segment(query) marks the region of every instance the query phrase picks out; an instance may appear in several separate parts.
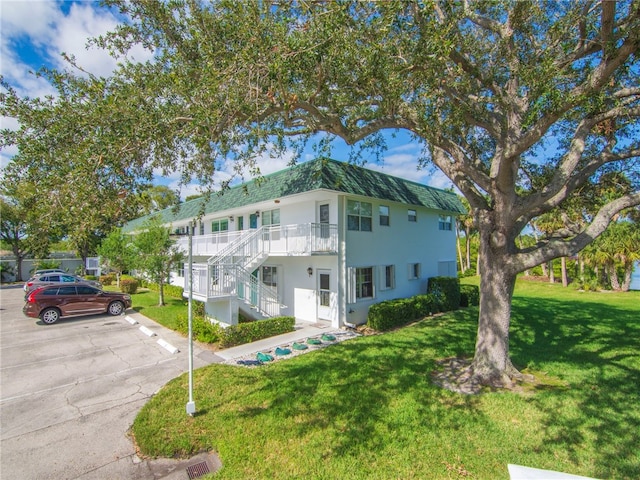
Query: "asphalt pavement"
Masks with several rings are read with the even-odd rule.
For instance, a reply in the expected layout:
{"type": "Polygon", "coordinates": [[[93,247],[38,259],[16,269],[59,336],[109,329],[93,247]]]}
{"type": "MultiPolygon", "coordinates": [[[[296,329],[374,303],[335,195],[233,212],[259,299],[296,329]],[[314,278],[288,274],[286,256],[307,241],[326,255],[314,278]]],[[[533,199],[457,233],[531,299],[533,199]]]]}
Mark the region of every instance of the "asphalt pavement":
{"type": "MultiPolygon", "coordinates": [[[[25,480],[64,479],[186,479],[189,464],[205,462],[215,469],[216,457],[207,454],[183,461],[168,459],[149,460],[140,458],[128,433],[138,411],[164,384],[188,370],[188,342],[184,337],[130,310],[126,316],[101,315],[61,319],[57,324],[49,325],[23,315],[24,293],[21,288],[2,287],[0,295],[0,478],[25,480]]],[[[223,360],[212,352],[194,344],[194,369],[223,360]]],[[[185,409],[189,394],[185,391],[184,404],[175,407],[185,409]]]]}

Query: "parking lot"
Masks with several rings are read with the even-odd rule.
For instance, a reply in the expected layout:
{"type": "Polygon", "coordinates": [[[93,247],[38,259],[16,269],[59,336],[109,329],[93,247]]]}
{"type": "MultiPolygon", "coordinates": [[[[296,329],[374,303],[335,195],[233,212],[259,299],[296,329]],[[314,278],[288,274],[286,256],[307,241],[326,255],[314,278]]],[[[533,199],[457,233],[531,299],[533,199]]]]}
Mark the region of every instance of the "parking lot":
{"type": "MultiPolygon", "coordinates": [[[[3,288],[0,292],[0,415],[1,429],[0,478],[29,479],[49,479],[160,478],[152,463],[138,459],[128,431],[137,413],[147,400],[169,380],[184,373],[188,367],[188,345],[185,338],[132,311],[126,314],[140,323],[133,325],[122,316],[99,315],[64,319],[53,325],[45,325],[41,321],[23,316],[22,311],[24,293],[21,288],[3,288]],[[173,353],[166,345],[180,350],[173,353]]],[[[194,350],[194,368],[221,360],[211,352],[195,346],[194,350]]],[[[184,404],[175,406],[184,410],[189,396],[185,390],[184,404]]]]}

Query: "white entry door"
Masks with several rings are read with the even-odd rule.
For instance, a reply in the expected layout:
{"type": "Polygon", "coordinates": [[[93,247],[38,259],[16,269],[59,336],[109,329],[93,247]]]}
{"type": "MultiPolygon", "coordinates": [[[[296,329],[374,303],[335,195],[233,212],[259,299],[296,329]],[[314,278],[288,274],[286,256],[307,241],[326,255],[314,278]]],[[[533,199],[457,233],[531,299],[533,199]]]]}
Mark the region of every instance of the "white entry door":
{"type": "Polygon", "coordinates": [[[331,284],[331,270],[318,269],[317,272],[317,286],[318,318],[321,319],[331,320],[331,301],[332,297],[331,284]]]}

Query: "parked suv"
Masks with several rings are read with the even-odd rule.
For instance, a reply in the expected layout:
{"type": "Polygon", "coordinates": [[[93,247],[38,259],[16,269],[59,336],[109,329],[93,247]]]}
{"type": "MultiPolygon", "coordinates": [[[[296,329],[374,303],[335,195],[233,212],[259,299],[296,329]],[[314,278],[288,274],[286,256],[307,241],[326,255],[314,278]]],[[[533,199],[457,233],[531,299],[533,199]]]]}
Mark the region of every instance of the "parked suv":
{"type": "Polygon", "coordinates": [[[37,287],[48,285],[61,284],[59,285],[80,284],[89,285],[101,289],[102,285],[98,281],[88,280],[74,275],[63,273],[48,273],[44,274],[38,275],[32,277],[25,283],[23,288],[26,293],[37,287]]]}
{"type": "Polygon", "coordinates": [[[106,313],[113,315],[119,315],[124,313],[126,309],[131,307],[131,297],[127,294],[116,292],[106,292],[97,288],[87,285],[78,284],[78,285],[51,286],[37,287],[27,294],[26,301],[22,311],[27,317],[39,318],[46,324],[53,324],[61,317],[106,313]]]}

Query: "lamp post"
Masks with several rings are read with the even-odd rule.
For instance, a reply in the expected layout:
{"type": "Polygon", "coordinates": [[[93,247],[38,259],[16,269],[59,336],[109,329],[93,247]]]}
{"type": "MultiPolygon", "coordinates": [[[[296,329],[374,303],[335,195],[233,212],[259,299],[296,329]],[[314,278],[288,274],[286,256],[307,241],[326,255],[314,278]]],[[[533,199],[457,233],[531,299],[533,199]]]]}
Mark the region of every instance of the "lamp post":
{"type": "Polygon", "coordinates": [[[186,411],[188,415],[193,416],[196,411],[196,406],[193,397],[193,348],[192,329],[193,311],[192,307],[193,299],[193,265],[192,244],[193,228],[195,228],[195,222],[190,222],[188,236],[189,240],[188,253],[189,285],[188,304],[188,360],[189,392],[189,400],[186,406],[186,411]]]}

